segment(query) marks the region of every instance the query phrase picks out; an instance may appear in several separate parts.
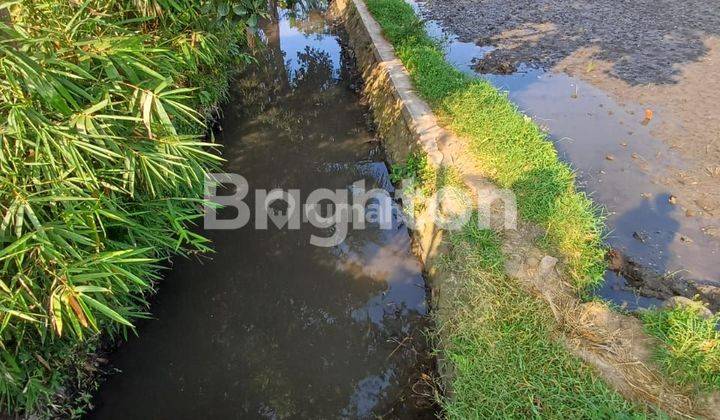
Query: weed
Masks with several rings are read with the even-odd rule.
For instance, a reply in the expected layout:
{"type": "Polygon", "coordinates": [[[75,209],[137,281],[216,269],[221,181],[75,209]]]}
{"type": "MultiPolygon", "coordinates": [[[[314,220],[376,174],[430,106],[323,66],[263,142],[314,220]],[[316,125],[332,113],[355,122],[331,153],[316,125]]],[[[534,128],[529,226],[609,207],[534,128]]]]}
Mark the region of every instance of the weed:
{"type": "Polygon", "coordinates": [[[655,358],[664,369],[668,376],[682,385],[698,385],[706,390],[720,389],[720,314],[707,318],[703,318],[696,309],[689,307],[678,307],[670,309],[660,309],[645,311],[641,314],[647,332],[660,340],[662,344],[656,351],[655,358]]]}
{"type": "Polygon", "coordinates": [[[451,276],[453,287],[444,287],[446,310],[437,311],[434,315],[439,327],[434,339],[442,351],[441,358],[451,363],[453,372],[450,396],[443,401],[443,407],[448,417],[460,419],[473,418],[643,418],[650,414],[625,400],[594,375],[590,369],[552,338],[555,334],[553,315],[541,300],[524,292],[521,286],[504,274],[501,238],[494,231],[479,229],[475,223],[469,223],[465,229],[449,235],[451,250],[442,263],[443,271],[451,276]]]}

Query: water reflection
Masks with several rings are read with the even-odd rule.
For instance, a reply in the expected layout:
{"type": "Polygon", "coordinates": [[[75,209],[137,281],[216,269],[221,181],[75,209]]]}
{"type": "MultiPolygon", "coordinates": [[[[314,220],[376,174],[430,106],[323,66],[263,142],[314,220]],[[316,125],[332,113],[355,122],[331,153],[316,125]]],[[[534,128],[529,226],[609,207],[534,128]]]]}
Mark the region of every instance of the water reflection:
{"type": "MultiPolygon", "coordinates": [[[[247,227],[234,231],[208,231],[216,252],[208,262],[177,260],[152,308],[157,319],[142,326],[139,337],[129,341],[112,356],[112,363],[124,372],[111,378],[100,391],[95,418],[220,418],[229,417],[306,418],[365,417],[388,414],[394,418],[428,418],[434,414],[417,401],[411,389],[427,361],[424,355],[425,293],[420,263],[411,254],[408,232],[396,219],[390,232],[371,225],[364,231],[351,231],[346,242],[332,249],[309,246],[309,236],[322,233],[306,224],[299,231],[271,227],[263,232],[247,227]]],[[[387,169],[378,159],[377,144],[365,128],[365,112],[358,104],[351,60],[319,11],[296,6],[290,11],[279,10],[276,19],[263,28],[264,48],[258,52],[258,64],[239,77],[226,110],[222,138],[225,148],[226,170],[246,176],[251,188],[301,189],[303,197],[316,188],[347,189],[362,178],[368,187],[389,187],[387,169]]],[[[223,209],[219,214],[233,217],[233,209],[223,209]]],[[[252,195],[245,200],[252,209],[255,205],[252,195]]]]}
{"type": "Polygon", "coordinates": [[[304,11],[298,7],[298,9],[280,11],[279,30],[280,34],[280,47],[285,56],[285,64],[291,80],[303,79],[302,74],[297,72],[312,71],[308,66],[314,64],[307,54],[318,54],[322,57],[317,62],[322,68],[332,72],[324,79],[329,83],[338,77],[341,67],[340,61],[341,49],[336,39],[325,35],[329,30],[328,24],[321,12],[317,10],[304,11]]]}

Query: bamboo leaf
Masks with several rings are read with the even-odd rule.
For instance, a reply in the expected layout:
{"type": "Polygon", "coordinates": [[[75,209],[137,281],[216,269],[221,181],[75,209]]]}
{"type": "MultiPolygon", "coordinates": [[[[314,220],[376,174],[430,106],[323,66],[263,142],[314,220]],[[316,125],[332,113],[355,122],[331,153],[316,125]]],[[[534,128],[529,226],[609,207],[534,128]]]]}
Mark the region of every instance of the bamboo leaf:
{"type": "Polygon", "coordinates": [[[15,214],[15,234],[18,239],[21,235],[22,237],[22,230],[24,223],[24,214],[25,206],[23,205],[18,205],[17,210],[15,214]]]}
{"type": "Polygon", "coordinates": [[[111,319],[121,324],[131,327],[134,327],[131,323],[115,311],[98,301],[87,295],[82,295],[81,299],[89,305],[93,307],[111,319]]]}
{"type": "Polygon", "coordinates": [[[38,319],[30,315],[16,310],[10,309],[0,305],[0,312],[4,312],[12,316],[14,316],[30,322],[40,322],[38,319]]]}
{"type": "Polygon", "coordinates": [[[50,312],[52,316],[52,322],[55,330],[58,336],[62,336],[63,327],[62,312],[62,305],[60,297],[56,291],[51,295],[50,306],[50,312]]]}
{"type": "Polygon", "coordinates": [[[88,321],[83,310],[80,306],[78,302],[72,294],[68,294],[68,301],[72,310],[78,318],[79,322],[84,328],[88,328],[88,321]]]}

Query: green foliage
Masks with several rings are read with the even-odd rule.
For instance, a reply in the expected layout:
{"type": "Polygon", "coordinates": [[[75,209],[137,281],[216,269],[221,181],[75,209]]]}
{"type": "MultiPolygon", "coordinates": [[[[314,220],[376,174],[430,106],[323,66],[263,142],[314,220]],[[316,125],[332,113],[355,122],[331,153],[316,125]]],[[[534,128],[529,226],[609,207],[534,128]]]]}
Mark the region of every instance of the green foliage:
{"type": "Polygon", "coordinates": [[[670,378],[684,385],[699,385],[703,388],[710,390],[720,390],[720,313],[708,319],[701,317],[696,308],[688,307],[677,307],[672,309],[644,311],[642,315],[646,331],[660,340],[663,344],[657,349],[656,358],[670,378]]]}
{"type": "Polygon", "coordinates": [[[429,163],[426,154],[419,152],[414,152],[409,154],[404,164],[393,164],[390,174],[390,178],[393,183],[400,183],[405,180],[409,180],[410,184],[404,186],[406,189],[405,194],[411,194],[417,190],[423,197],[428,197],[436,191],[437,185],[437,173],[429,163]]]}
{"type": "Polygon", "coordinates": [[[244,24],[251,28],[256,28],[260,17],[267,15],[267,2],[264,0],[208,0],[203,5],[203,11],[209,14],[214,14],[221,21],[228,21],[237,24],[244,24]]]}
{"type": "Polygon", "coordinates": [[[564,255],[571,275],[578,289],[583,290],[600,283],[605,266],[602,239],[603,224],[599,212],[586,195],[576,190],[574,173],[568,166],[560,161],[552,144],[541,130],[528,118],[520,113],[512,103],[486,81],[465,76],[446,61],[442,49],[427,34],[412,8],[402,0],[367,0],[368,7],[395,48],[399,57],[410,73],[414,85],[422,97],[428,101],[444,125],[460,136],[469,139],[475,160],[486,175],[504,188],[510,188],[517,194],[520,215],[546,228],[548,242],[564,255]]]}
{"type": "MultiPolygon", "coordinates": [[[[0,139],[0,361],[0,410],[34,412],[44,407],[71,377],[73,355],[83,351],[98,333],[125,334],[135,318],[145,316],[145,296],[154,290],[162,260],[173,253],[207,249],[207,241],[190,230],[198,215],[205,173],[220,164],[216,144],[205,140],[207,129],[204,122],[227,91],[227,82],[234,62],[242,56],[238,44],[245,29],[208,12],[205,2],[189,0],[24,0],[0,4],[0,89],[0,139]]],[[[254,5],[246,13],[256,16],[254,5]]]]}
{"type": "Polygon", "coordinates": [[[392,182],[399,182],[405,179],[416,179],[418,183],[432,182],[433,175],[433,171],[427,160],[427,156],[423,153],[416,152],[408,155],[408,156],[404,164],[394,164],[391,169],[390,177],[392,182]]]}
{"type": "Polygon", "coordinates": [[[370,0],[366,2],[374,18],[382,27],[384,36],[397,48],[407,45],[412,46],[435,46],[433,41],[427,34],[423,23],[415,14],[410,4],[400,1],[370,0]]]}
{"type": "Polygon", "coordinates": [[[479,227],[477,212],[474,212],[470,220],[462,229],[450,235],[449,239],[454,249],[461,249],[465,246],[469,245],[477,251],[472,255],[472,260],[473,266],[490,275],[497,276],[503,276],[504,270],[504,257],[501,248],[502,242],[498,234],[489,229],[483,229],[479,227]]]}

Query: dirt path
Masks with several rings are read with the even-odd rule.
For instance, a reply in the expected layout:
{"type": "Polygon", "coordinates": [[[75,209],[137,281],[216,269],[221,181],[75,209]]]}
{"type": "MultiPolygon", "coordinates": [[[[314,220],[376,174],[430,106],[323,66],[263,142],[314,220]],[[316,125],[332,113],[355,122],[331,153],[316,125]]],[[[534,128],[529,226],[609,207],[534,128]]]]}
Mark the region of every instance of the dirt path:
{"type": "MultiPolygon", "coordinates": [[[[658,139],[665,143],[664,147],[680,158],[672,162],[666,155],[632,157],[641,166],[648,165],[659,169],[640,168],[650,179],[656,190],[665,192],[665,206],[670,197],[677,229],[665,236],[671,236],[678,264],[666,267],[667,272],[681,270],[693,278],[717,284],[716,270],[700,269],[693,259],[716,260],[717,253],[706,251],[720,249],[720,112],[716,109],[720,100],[720,0],[682,2],[641,0],[637,1],[502,0],[429,0],[423,7],[427,17],[438,21],[464,41],[495,48],[474,63],[479,73],[509,74],[535,67],[580,79],[605,92],[624,109],[623,114],[635,115],[637,128],[624,125],[628,131],[622,136],[611,140],[630,154],[639,133],[632,137],[632,130],[649,130],[649,135],[641,138],[646,144],[658,139]],[[651,118],[640,125],[645,109],[652,111],[651,118]]],[[[610,159],[598,176],[609,178],[623,156],[603,154],[586,157],[598,162],[610,159]]],[[[614,204],[602,203],[612,212],[614,204]]],[[[720,302],[719,294],[713,300],[720,302]]]]}
{"type": "Polygon", "coordinates": [[[612,62],[611,75],[633,85],[653,83],[676,83],[682,69],[674,66],[695,62],[704,57],[710,48],[705,41],[706,37],[720,34],[720,2],[694,0],[679,2],[667,0],[599,1],[553,0],[436,0],[429,3],[434,17],[449,23],[454,32],[463,37],[482,40],[487,44],[496,44],[499,39],[506,45],[492,54],[496,57],[500,57],[512,63],[525,62],[551,67],[576,51],[592,46],[598,48],[596,58],[612,62]]]}

